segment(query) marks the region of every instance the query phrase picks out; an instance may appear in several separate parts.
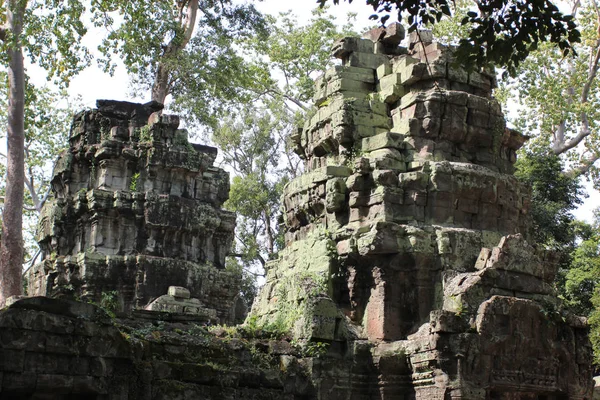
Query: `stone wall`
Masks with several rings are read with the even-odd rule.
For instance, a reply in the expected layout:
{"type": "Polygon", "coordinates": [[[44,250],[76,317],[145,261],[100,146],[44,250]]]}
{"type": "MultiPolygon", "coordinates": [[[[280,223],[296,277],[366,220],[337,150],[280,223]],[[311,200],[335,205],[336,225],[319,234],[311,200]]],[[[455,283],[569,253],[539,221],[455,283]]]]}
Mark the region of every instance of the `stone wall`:
{"type": "Polygon", "coordinates": [[[264,325],[274,324],[290,329],[298,340],[327,341],[344,343],[365,340],[373,345],[372,354],[391,347],[398,354],[389,371],[375,384],[383,390],[417,399],[583,399],[591,395],[591,360],[585,322],[563,310],[551,285],[557,269],[551,255],[533,248],[522,235],[527,232],[529,193],[512,175],[517,152],[527,137],[507,127],[500,105],[491,93],[496,84],[493,70],[469,71],[457,65],[452,48],[434,42],[429,32],[412,32],[406,48],[399,45],[404,34],[400,25],[372,30],[362,38],[345,38],[334,43],[332,53],[343,65],[332,68],[317,82],[316,113],[293,139],[298,153],[305,162],[305,173],[285,186],[283,201],[286,247],[268,267],[266,283],[253,306],[251,317],[264,325]]]}
{"type": "Polygon", "coordinates": [[[232,244],[235,215],[220,208],[228,197],[229,177],[226,172],[213,166],[217,153],[215,148],[189,143],[186,130],[178,129],[179,117],[161,114],[162,105],[151,103],[145,105],[104,100],[98,102],[98,109],[82,111],[74,117],[67,150],[62,153],[56,165],[52,182],[52,195],[42,210],[37,236],[44,256],[44,261],[27,272],[28,295],[67,296],[100,302],[103,294],[116,291],[122,310],[147,307],[154,299],[166,294],[169,286],[183,286],[209,310],[207,317],[216,315],[219,321],[230,321],[235,298],[239,292],[240,278],[224,270],[226,256],[232,244]]]}
{"type": "Polygon", "coordinates": [[[592,396],[591,349],[586,321],[565,311],[552,288],[556,265],[551,256],[526,241],[528,192],[512,175],[516,152],[525,136],[506,128],[500,108],[490,92],[495,83],[492,71],[469,72],[455,65],[451,49],[433,42],[427,31],[412,34],[407,48],[399,46],[404,34],[399,24],[368,32],[364,38],[346,38],[335,43],[332,53],[343,62],[320,79],[315,100],[319,110],[293,139],[307,171],[285,187],[283,211],[287,247],[267,267],[267,280],[244,326],[231,329],[208,324],[229,319],[240,280],[223,269],[223,258],[232,238],[233,216],[219,209],[227,194],[227,175],[212,166],[215,149],[188,144],[174,117],[159,115],[157,106],[107,102],[76,117],[69,150],[62,156],[53,181],[54,198],[43,211],[39,238],[46,258],[28,274],[31,293],[84,299],[101,303],[116,292],[123,312],[112,316],[90,303],[38,297],[21,300],[0,311],[0,399],[151,399],[504,400],[585,400],[592,396]]]}
{"type": "Polygon", "coordinates": [[[0,312],[0,397],[4,400],[46,399],[59,400],[159,400],[284,399],[288,400],[313,398],[314,389],[305,373],[308,369],[297,362],[297,351],[286,341],[237,338],[212,334],[205,327],[181,317],[164,315],[165,320],[144,318],[138,314],[135,319],[113,319],[95,305],[78,302],[37,297],[19,301],[0,312]],[[280,358],[287,361],[285,374],[279,367],[280,358]]]}

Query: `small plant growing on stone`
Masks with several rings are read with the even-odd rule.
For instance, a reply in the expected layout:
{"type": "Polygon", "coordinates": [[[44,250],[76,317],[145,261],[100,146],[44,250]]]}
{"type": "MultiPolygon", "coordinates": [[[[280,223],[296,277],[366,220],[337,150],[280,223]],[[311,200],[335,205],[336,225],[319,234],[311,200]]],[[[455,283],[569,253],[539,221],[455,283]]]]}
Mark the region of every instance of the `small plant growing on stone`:
{"type": "Polygon", "coordinates": [[[119,307],[119,300],[117,291],[110,291],[106,292],[101,293],[100,307],[106,311],[111,317],[115,317],[115,311],[117,311],[119,307]]]}
{"type": "Polygon", "coordinates": [[[293,341],[292,345],[298,349],[303,357],[317,357],[315,358],[323,357],[327,352],[329,348],[329,343],[319,341],[315,342],[309,341],[304,343],[300,342],[293,341]]]}
{"type": "Polygon", "coordinates": [[[460,297],[455,295],[448,296],[452,303],[452,307],[453,307],[455,311],[455,315],[459,316],[463,315],[465,311],[466,311],[463,303],[460,297]]]}
{"type": "Polygon", "coordinates": [[[138,189],[138,183],[140,175],[140,173],[138,172],[134,174],[133,174],[131,178],[130,186],[129,187],[131,191],[137,191],[138,189]]]}
{"type": "Polygon", "coordinates": [[[147,125],[140,128],[139,134],[140,142],[149,142],[153,139],[150,126],[147,125]]]}
{"type": "Polygon", "coordinates": [[[249,347],[250,354],[252,358],[253,363],[260,368],[266,368],[264,369],[270,368],[274,365],[276,361],[276,357],[272,354],[266,351],[262,351],[257,347],[255,343],[251,343],[249,347]]]}
{"type": "Polygon", "coordinates": [[[104,118],[100,120],[100,135],[98,139],[101,140],[105,140],[110,138],[110,130],[111,128],[109,119],[104,118]]]}

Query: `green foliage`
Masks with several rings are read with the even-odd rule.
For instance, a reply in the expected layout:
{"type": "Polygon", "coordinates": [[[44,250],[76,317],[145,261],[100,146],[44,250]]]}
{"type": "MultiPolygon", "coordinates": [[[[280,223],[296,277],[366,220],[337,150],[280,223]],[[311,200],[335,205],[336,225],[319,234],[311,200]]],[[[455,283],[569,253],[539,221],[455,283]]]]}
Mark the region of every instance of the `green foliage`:
{"type": "Polygon", "coordinates": [[[119,293],[116,291],[110,291],[106,292],[102,292],[99,306],[107,312],[111,317],[115,318],[115,312],[119,310],[120,306],[119,297],[119,293]]]}
{"type": "Polygon", "coordinates": [[[462,22],[474,4],[471,0],[455,0],[452,12],[452,16],[447,16],[432,26],[432,30],[435,39],[445,44],[457,45],[462,38],[466,38],[471,28],[471,24],[463,24],[462,22]]]}
{"type": "Polygon", "coordinates": [[[518,104],[518,117],[514,122],[518,129],[533,136],[527,146],[530,150],[549,149],[569,162],[569,171],[575,175],[584,175],[592,179],[597,188],[600,183],[600,175],[595,163],[600,156],[599,148],[600,110],[600,87],[597,76],[600,48],[598,37],[598,12],[591,1],[585,1],[576,9],[576,20],[581,31],[581,42],[574,47],[578,55],[564,58],[563,49],[548,43],[540,44],[520,66],[518,78],[508,82],[509,100],[518,104]]]}
{"type": "Polygon", "coordinates": [[[300,352],[301,356],[306,357],[314,357],[319,358],[324,356],[327,354],[330,344],[325,342],[315,341],[317,342],[309,341],[303,342],[292,340],[291,344],[300,352]]]}
{"type": "Polygon", "coordinates": [[[251,339],[273,339],[277,340],[282,339],[288,334],[289,330],[276,321],[264,324],[261,324],[256,316],[252,316],[247,319],[243,325],[233,326],[214,325],[207,328],[210,333],[232,338],[251,339]]]}
{"type": "Polygon", "coordinates": [[[600,291],[596,288],[593,295],[591,300],[593,306],[593,310],[588,320],[590,327],[589,339],[590,339],[592,345],[594,356],[594,364],[598,366],[600,363],[600,291]]]}
{"type": "Polygon", "coordinates": [[[242,256],[241,261],[246,266],[257,260],[263,265],[277,251],[275,238],[277,234],[275,218],[278,210],[281,188],[282,172],[278,170],[279,155],[284,145],[280,132],[285,128],[285,121],[278,120],[269,110],[248,108],[243,111],[239,119],[230,119],[223,122],[213,134],[213,140],[222,150],[224,161],[230,165],[238,175],[233,178],[231,186],[229,199],[225,205],[229,209],[237,212],[240,217],[237,230],[242,256]]]}
{"type": "Polygon", "coordinates": [[[571,213],[581,202],[582,188],[578,178],[564,172],[562,160],[557,155],[530,152],[522,154],[517,163],[516,176],[523,182],[531,186],[532,194],[529,214],[532,221],[530,235],[535,242],[557,252],[559,259],[559,268],[555,284],[567,307],[576,314],[588,316],[592,310],[592,296],[600,279],[600,259],[598,255],[598,228],[576,220],[571,213]]]}
{"type": "Polygon", "coordinates": [[[242,263],[235,258],[229,257],[226,261],[226,270],[234,272],[236,276],[241,276],[241,282],[240,295],[245,302],[248,307],[251,306],[254,299],[257,294],[258,290],[256,279],[256,275],[247,269],[243,267],[242,263]]]}
{"type": "MultiPolygon", "coordinates": [[[[561,296],[570,310],[579,315],[588,316],[596,320],[596,325],[592,324],[592,331],[600,330],[598,311],[597,305],[600,301],[599,285],[600,277],[600,208],[593,213],[595,218],[592,224],[576,220],[572,225],[577,242],[570,256],[570,263],[566,269],[559,270],[559,291],[561,296]]],[[[596,347],[595,352],[600,356],[600,347],[596,347]]]]}
{"type": "Polygon", "coordinates": [[[594,303],[592,299],[594,296],[598,297],[597,290],[600,279],[600,233],[597,229],[593,236],[581,241],[576,247],[571,256],[572,259],[569,268],[564,277],[564,288],[561,293],[570,309],[578,315],[588,316],[593,312],[599,312],[594,310],[594,303]]]}
{"type": "Polygon", "coordinates": [[[332,64],[330,49],[334,40],[345,36],[358,35],[353,29],[355,14],[348,15],[346,24],[339,29],[333,21],[333,17],[328,14],[328,8],[314,10],[311,19],[303,26],[291,12],[279,14],[278,18],[270,17],[268,20],[271,33],[267,41],[257,36],[252,43],[259,65],[271,72],[267,80],[260,82],[268,95],[289,102],[306,109],[314,93],[314,79],[332,64]],[[277,84],[277,77],[283,76],[283,84],[277,84]]]}
{"type": "Polygon", "coordinates": [[[129,188],[132,191],[138,191],[138,181],[141,173],[137,172],[136,173],[132,175],[129,188]]]}
{"type": "MultiPolygon", "coordinates": [[[[51,177],[53,165],[61,151],[66,150],[73,110],[80,105],[80,99],[68,99],[65,90],[54,90],[47,87],[38,88],[27,82],[25,94],[25,172],[26,176],[25,185],[26,189],[25,196],[24,224],[23,229],[25,240],[25,260],[31,259],[38,249],[34,239],[37,217],[50,191],[49,181],[51,177]]],[[[6,111],[8,106],[6,73],[0,71],[0,94],[0,139],[4,139],[7,131],[6,111]]],[[[6,167],[4,154],[0,153],[0,197],[3,197],[6,187],[6,167]]],[[[0,214],[2,211],[2,205],[0,201],[0,214]]]]}
{"type": "Polygon", "coordinates": [[[139,141],[142,142],[151,142],[153,139],[150,126],[149,125],[145,125],[139,129],[139,141]]]}
{"type": "Polygon", "coordinates": [[[259,79],[255,80],[251,88],[257,95],[257,101],[243,106],[237,112],[222,120],[213,131],[212,139],[222,151],[224,162],[232,167],[236,175],[232,180],[230,196],[225,206],[238,214],[235,250],[240,264],[245,271],[261,271],[268,260],[275,258],[277,253],[283,246],[283,236],[278,228],[277,216],[280,208],[280,200],[284,185],[300,173],[300,161],[291,148],[290,135],[302,125],[308,112],[312,112],[309,103],[314,93],[314,79],[331,65],[330,46],[334,39],[350,34],[350,22],[340,30],[324,10],[316,10],[308,23],[302,26],[292,14],[280,15],[279,19],[267,18],[268,29],[271,33],[268,39],[256,34],[250,41],[249,57],[254,68],[263,71],[259,79]]]}
{"type": "Polygon", "coordinates": [[[234,110],[235,106],[251,100],[251,91],[247,90],[255,82],[260,80],[261,71],[250,65],[243,56],[243,48],[251,35],[265,36],[268,32],[263,17],[252,4],[242,4],[228,0],[222,1],[209,0],[197,2],[198,8],[194,26],[188,26],[190,15],[189,5],[193,7],[193,1],[166,1],[150,2],[144,1],[92,0],[93,23],[97,26],[112,26],[99,48],[103,56],[98,60],[105,71],[113,73],[116,66],[115,58],[121,59],[133,79],[132,85],[139,92],[152,89],[162,74],[166,73],[167,93],[172,95],[173,103],[169,105],[175,111],[185,113],[195,122],[214,127],[219,118],[234,110]]]}
{"type": "Polygon", "coordinates": [[[144,340],[150,338],[157,340],[161,337],[161,332],[165,331],[166,326],[165,321],[160,320],[158,321],[154,321],[138,327],[131,329],[129,333],[133,337],[139,338],[144,340]]]}
{"type": "MultiPolygon", "coordinates": [[[[580,35],[572,16],[562,14],[556,5],[548,0],[534,1],[494,1],[482,0],[474,3],[462,19],[460,24],[469,26],[467,35],[460,40],[459,55],[466,65],[483,66],[490,63],[505,66],[510,73],[515,75],[518,67],[531,51],[535,50],[540,42],[548,41],[557,45],[564,56],[573,52],[573,46],[580,41],[580,35]]],[[[394,10],[399,21],[406,17],[410,32],[424,26],[430,26],[440,22],[443,18],[453,16],[452,9],[455,3],[447,0],[366,0],[366,4],[372,6],[376,13],[370,18],[379,19],[384,25],[390,17],[390,13],[394,10]]],[[[328,0],[317,0],[323,6],[328,0]]],[[[334,4],[338,4],[340,0],[332,0],[334,4]]]]}
{"type": "Polygon", "coordinates": [[[257,319],[250,316],[245,323],[241,328],[245,336],[251,338],[260,338],[281,339],[289,334],[289,328],[283,324],[282,324],[281,320],[276,319],[275,321],[264,324],[258,324],[257,319]]]}
{"type": "MultiPolygon", "coordinates": [[[[23,18],[24,25],[21,41],[25,55],[29,58],[30,62],[40,67],[47,72],[48,79],[59,85],[67,86],[71,78],[88,65],[91,59],[89,52],[81,43],[81,39],[87,32],[82,20],[85,9],[84,3],[76,0],[68,1],[56,1],[52,0],[32,1],[21,0],[18,5],[26,8],[23,18]]],[[[0,60],[5,66],[8,62],[6,50],[11,44],[11,40],[0,42],[3,50],[0,54],[0,60]]],[[[0,15],[5,23],[7,2],[1,2],[0,7],[0,15]]]]}
{"type": "Polygon", "coordinates": [[[542,244],[554,249],[569,252],[574,243],[575,237],[572,224],[574,218],[571,213],[581,202],[583,191],[578,179],[565,173],[563,169],[563,165],[559,157],[553,154],[528,152],[520,155],[516,165],[516,177],[522,182],[530,186],[532,191],[531,196],[530,214],[532,222],[530,235],[534,238],[536,243],[542,244]]]}

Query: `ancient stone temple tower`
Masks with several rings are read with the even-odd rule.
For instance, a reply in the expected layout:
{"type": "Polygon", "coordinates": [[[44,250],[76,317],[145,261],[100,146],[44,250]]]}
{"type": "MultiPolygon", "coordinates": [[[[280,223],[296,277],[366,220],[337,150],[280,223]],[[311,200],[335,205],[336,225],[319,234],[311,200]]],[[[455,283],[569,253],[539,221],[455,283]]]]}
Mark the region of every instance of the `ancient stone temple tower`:
{"type": "Polygon", "coordinates": [[[266,283],[253,307],[251,318],[263,324],[274,324],[291,329],[296,338],[329,342],[347,349],[353,362],[347,366],[320,370],[320,393],[336,393],[334,398],[455,399],[581,399],[590,398],[590,356],[584,321],[562,313],[551,285],[556,271],[551,260],[524,240],[527,225],[528,191],[512,176],[516,150],[522,146],[526,137],[507,127],[499,104],[491,95],[496,83],[493,71],[468,72],[454,61],[452,49],[434,42],[429,32],[412,33],[407,48],[399,46],[405,34],[399,25],[371,31],[363,38],[346,38],[335,43],[333,53],[343,64],[330,70],[317,82],[316,113],[294,139],[297,153],[305,160],[305,173],[288,184],[285,190],[283,209],[287,246],[268,267],[266,283]]]}
{"type": "Polygon", "coordinates": [[[98,101],[98,109],[85,111],[75,115],[70,135],[69,148],[60,156],[52,181],[52,196],[43,209],[38,229],[38,239],[44,255],[43,261],[27,273],[28,295],[67,295],[99,302],[103,294],[116,291],[123,310],[145,308],[154,300],[166,294],[170,285],[188,288],[191,298],[180,311],[202,314],[213,320],[228,321],[235,297],[239,291],[239,277],[224,270],[226,255],[231,245],[235,223],[235,215],[220,208],[228,196],[229,178],[226,172],[213,166],[217,152],[215,148],[189,143],[186,130],[178,129],[179,117],[160,114],[161,105],[150,103],[145,105],[112,101],[98,101]]]}

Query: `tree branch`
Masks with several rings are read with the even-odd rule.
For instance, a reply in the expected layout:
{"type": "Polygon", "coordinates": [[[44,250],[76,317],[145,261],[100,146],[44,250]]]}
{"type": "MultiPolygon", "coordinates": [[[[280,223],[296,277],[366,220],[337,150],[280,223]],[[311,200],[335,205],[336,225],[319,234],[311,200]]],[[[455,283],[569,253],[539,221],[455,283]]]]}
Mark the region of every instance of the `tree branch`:
{"type": "Polygon", "coordinates": [[[276,97],[273,95],[277,95],[282,97],[286,99],[295,104],[304,111],[308,111],[310,109],[299,100],[278,90],[274,88],[266,88],[263,94],[271,95],[272,97],[276,97]]]}
{"type": "MultiPolygon", "coordinates": [[[[554,139],[552,145],[552,150],[554,154],[559,155],[575,147],[584,139],[592,133],[589,124],[587,113],[583,112],[581,114],[581,128],[576,136],[569,140],[565,140],[566,122],[562,121],[554,133],[554,139]]],[[[593,83],[596,78],[600,62],[600,38],[596,43],[596,50],[594,58],[590,62],[588,73],[588,76],[584,85],[580,99],[581,104],[586,104],[589,99],[589,94],[593,83]]],[[[574,87],[569,87],[568,93],[571,99],[574,94],[574,87]]],[[[600,12],[594,0],[594,4],[598,13],[599,25],[600,23],[600,12]]]]}
{"type": "MultiPolygon", "coordinates": [[[[576,0],[573,5],[571,13],[571,14],[574,18],[576,14],[581,3],[580,0],[576,0]]],[[[595,1],[594,2],[595,4],[595,1]]]]}
{"type": "Polygon", "coordinates": [[[552,146],[552,151],[555,155],[559,155],[577,146],[581,141],[592,133],[589,127],[589,123],[587,118],[587,114],[584,112],[581,116],[582,121],[581,122],[582,126],[579,132],[573,139],[565,141],[561,141],[555,140],[552,146]]]}
{"type": "Polygon", "coordinates": [[[40,213],[51,192],[52,186],[49,184],[46,192],[42,198],[39,205],[40,209],[40,213]]]}
{"type": "Polygon", "coordinates": [[[181,49],[185,48],[191,39],[195,26],[199,0],[190,0],[187,7],[187,14],[184,24],[184,34],[182,42],[180,46],[180,50],[181,49]]]}
{"type": "Polygon", "coordinates": [[[37,258],[40,254],[41,253],[41,249],[39,247],[36,253],[32,259],[26,262],[26,263],[30,263],[29,264],[27,268],[23,270],[22,275],[24,277],[27,271],[34,265],[37,258]]]}
{"type": "Polygon", "coordinates": [[[597,153],[583,161],[581,161],[581,164],[577,167],[572,168],[568,171],[568,175],[572,177],[577,177],[586,174],[591,168],[596,161],[600,159],[600,153],[597,153]]]}
{"type": "MultiPolygon", "coordinates": [[[[256,256],[257,258],[263,267],[263,269],[266,263],[266,262],[262,256],[257,251],[256,256]]],[[[235,236],[238,242],[242,244],[245,248],[248,248],[248,246],[242,241],[240,237],[236,234],[235,236]]],[[[240,254],[239,257],[243,257],[245,255],[240,254]]],[[[237,256],[239,255],[231,255],[233,256],[237,256]]]]}
{"type": "Polygon", "coordinates": [[[588,77],[583,88],[581,98],[581,103],[586,103],[588,100],[590,90],[593,82],[596,77],[598,70],[600,58],[600,48],[598,45],[599,39],[596,45],[596,53],[594,58],[590,65],[588,73],[588,77]]]}

